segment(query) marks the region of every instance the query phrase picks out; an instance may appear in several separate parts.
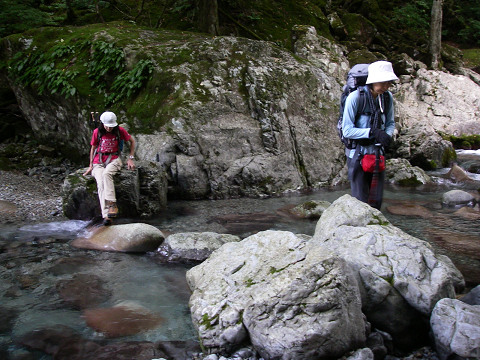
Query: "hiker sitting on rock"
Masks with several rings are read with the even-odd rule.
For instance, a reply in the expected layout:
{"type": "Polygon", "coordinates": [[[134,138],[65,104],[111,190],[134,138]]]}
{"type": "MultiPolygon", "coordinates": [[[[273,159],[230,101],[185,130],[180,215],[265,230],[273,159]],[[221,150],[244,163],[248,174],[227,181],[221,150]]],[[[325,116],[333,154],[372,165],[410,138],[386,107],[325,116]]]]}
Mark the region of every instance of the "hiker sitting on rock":
{"type": "Polygon", "coordinates": [[[386,61],[378,61],[368,65],[368,74],[365,86],[361,86],[347,97],[343,114],[342,126],[344,138],[352,139],[355,145],[346,151],[348,170],[348,176],[350,181],[352,196],[361,201],[368,203],[373,207],[380,209],[383,197],[384,174],[384,149],[389,146],[395,128],[393,99],[392,95],[388,90],[392,82],[398,79],[393,70],[391,62],[386,61]],[[367,160],[371,160],[369,167],[367,160]]]}
{"type": "Polygon", "coordinates": [[[91,172],[96,180],[99,200],[104,221],[104,225],[110,225],[118,213],[113,176],[121,170],[123,164],[120,157],[121,145],[125,141],[130,143],[130,154],[127,161],[128,169],[133,170],[135,169],[134,159],[135,141],[128,132],[117,124],[117,116],[112,112],[104,112],[100,117],[101,124],[94,130],[91,141],[90,160],[90,164],[88,170],[82,175],[86,176],[91,172]]]}

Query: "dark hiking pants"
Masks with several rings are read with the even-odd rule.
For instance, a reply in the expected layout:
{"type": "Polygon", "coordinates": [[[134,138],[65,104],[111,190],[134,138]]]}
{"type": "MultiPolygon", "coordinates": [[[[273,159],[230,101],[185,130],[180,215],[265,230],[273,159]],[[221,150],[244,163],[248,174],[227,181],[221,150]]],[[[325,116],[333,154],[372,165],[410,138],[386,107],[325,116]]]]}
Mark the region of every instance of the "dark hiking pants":
{"type": "Polygon", "coordinates": [[[374,173],[364,172],[361,165],[361,156],[355,156],[352,158],[347,157],[348,175],[351,187],[351,195],[361,201],[369,204],[369,200],[370,192],[372,191],[376,192],[373,203],[371,201],[370,204],[375,208],[380,209],[383,198],[383,192],[385,173],[384,171],[378,174],[378,180],[376,183],[376,188],[371,189],[373,174],[374,173]]]}

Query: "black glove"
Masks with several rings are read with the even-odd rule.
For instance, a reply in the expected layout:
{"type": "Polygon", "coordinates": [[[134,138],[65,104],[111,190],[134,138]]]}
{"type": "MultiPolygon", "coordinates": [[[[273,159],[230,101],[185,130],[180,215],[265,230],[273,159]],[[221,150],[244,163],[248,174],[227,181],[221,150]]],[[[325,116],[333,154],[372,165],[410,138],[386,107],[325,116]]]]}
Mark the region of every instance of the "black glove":
{"type": "Polygon", "coordinates": [[[381,144],[383,147],[387,147],[389,146],[391,141],[391,137],[383,130],[377,128],[371,129],[371,136],[372,134],[376,142],[381,144]]]}

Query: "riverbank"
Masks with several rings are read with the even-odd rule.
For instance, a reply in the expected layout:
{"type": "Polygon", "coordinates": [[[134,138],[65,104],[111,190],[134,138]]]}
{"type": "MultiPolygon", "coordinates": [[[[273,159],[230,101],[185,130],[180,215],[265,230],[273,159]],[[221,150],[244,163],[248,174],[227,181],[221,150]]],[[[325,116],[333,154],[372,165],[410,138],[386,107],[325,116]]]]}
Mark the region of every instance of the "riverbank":
{"type": "Polygon", "coordinates": [[[35,174],[29,175],[19,171],[6,171],[0,170],[0,224],[25,223],[60,221],[65,220],[62,210],[61,185],[63,181],[58,177],[52,177],[47,174],[35,174]]]}

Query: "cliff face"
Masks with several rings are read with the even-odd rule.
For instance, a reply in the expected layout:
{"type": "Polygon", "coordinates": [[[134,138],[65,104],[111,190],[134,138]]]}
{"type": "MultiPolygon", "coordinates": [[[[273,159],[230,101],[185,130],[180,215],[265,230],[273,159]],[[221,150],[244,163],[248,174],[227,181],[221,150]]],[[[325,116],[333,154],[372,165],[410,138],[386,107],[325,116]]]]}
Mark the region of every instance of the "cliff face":
{"type": "MultiPolygon", "coordinates": [[[[87,163],[92,124],[89,111],[113,110],[138,141],[137,155],[142,160],[151,161],[164,168],[169,180],[170,192],[182,198],[216,198],[269,195],[289,190],[335,184],[345,178],[343,149],[336,133],[339,100],[346,73],[350,66],[345,56],[346,49],[318,35],[313,27],[296,26],[292,33],[293,53],[279,48],[274,43],[231,37],[211,37],[198,34],[147,30],[122,22],[76,28],[44,28],[5,38],[1,46],[0,59],[5,65],[3,73],[15,95],[22,112],[40,141],[56,148],[61,155],[87,163]]],[[[402,81],[393,88],[396,104],[399,137],[393,154],[415,159],[418,152],[426,153],[426,159],[439,165],[446,152],[451,151],[451,145],[443,141],[436,132],[475,131],[462,125],[467,120],[472,123],[479,112],[478,101],[466,103],[461,96],[450,96],[448,88],[463,89],[476,99],[480,98],[480,88],[466,76],[443,76],[424,70],[422,66],[405,56],[402,81]],[[428,151],[414,142],[425,133],[429,134],[428,151]],[[468,107],[461,117],[458,110],[468,107]],[[442,122],[437,121],[440,109],[442,122]]]]}

